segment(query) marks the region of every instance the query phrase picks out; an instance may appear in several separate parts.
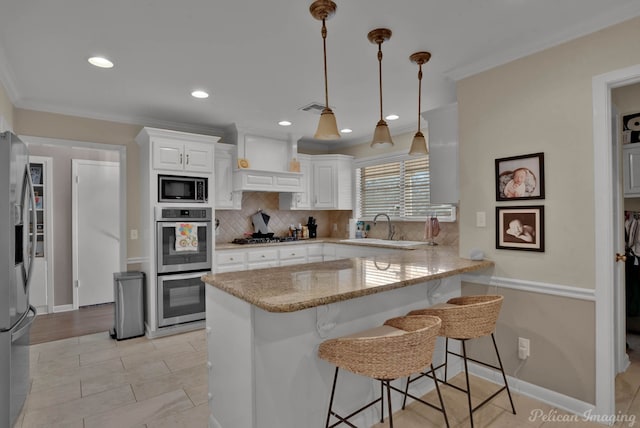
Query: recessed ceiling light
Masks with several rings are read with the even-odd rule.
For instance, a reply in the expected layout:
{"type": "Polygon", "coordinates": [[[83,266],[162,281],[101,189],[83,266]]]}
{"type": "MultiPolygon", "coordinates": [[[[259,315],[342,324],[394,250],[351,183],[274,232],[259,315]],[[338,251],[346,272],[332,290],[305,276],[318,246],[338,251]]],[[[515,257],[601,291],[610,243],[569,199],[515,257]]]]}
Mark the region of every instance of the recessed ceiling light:
{"type": "Polygon", "coordinates": [[[341,129],[340,132],[343,133],[349,133],[353,132],[352,129],[348,128],[343,128],[345,129],[341,129]]]}
{"type": "Polygon", "coordinates": [[[385,116],[386,120],[390,120],[391,121],[399,119],[399,116],[394,114],[390,114],[392,115],[385,116]]]}
{"type": "Polygon", "coordinates": [[[88,59],[88,62],[93,65],[97,67],[104,68],[112,68],[114,65],[114,63],[107,59],[103,57],[95,56],[97,57],[92,57],[88,59]]]}
{"type": "Polygon", "coordinates": [[[190,94],[195,98],[204,99],[209,97],[209,94],[206,92],[202,90],[195,90],[190,94]]]}
{"type": "Polygon", "coordinates": [[[292,125],[292,122],[285,120],[283,120],[277,123],[281,126],[288,126],[292,125]]]}

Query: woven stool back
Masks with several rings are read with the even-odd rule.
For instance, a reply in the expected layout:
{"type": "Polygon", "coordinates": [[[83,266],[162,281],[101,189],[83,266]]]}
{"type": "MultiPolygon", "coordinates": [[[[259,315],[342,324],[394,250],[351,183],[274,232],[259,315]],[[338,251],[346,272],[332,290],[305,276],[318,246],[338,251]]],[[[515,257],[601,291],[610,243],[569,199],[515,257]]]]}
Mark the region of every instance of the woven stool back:
{"type": "Polygon", "coordinates": [[[328,340],[320,344],[318,352],[319,357],[339,367],[364,376],[382,380],[390,380],[408,376],[413,373],[419,372],[431,364],[436,338],[440,329],[441,320],[433,316],[404,316],[387,320],[384,324],[403,331],[399,334],[375,337],[345,337],[328,340]]]}
{"type": "Polygon", "coordinates": [[[428,308],[412,311],[407,315],[432,315],[441,318],[442,324],[439,335],[446,337],[458,339],[471,339],[489,335],[495,331],[497,321],[504,297],[499,295],[478,295],[474,296],[464,296],[453,298],[447,301],[448,306],[428,308]]]}

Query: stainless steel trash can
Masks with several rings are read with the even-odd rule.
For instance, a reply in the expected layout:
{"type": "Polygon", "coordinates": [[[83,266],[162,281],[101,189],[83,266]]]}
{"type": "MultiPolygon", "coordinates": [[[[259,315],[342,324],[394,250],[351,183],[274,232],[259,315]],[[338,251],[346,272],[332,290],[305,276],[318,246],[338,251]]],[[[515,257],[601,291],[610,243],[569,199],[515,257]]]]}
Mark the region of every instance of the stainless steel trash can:
{"type": "Polygon", "coordinates": [[[115,313],[114,322],[114,326],[111,332],[111,337],[120,340],[144,335],[144,273],[132,271],[133,272],[120,272],[114,273],[114,296],[115,302],[114,309],[115,313]]]}

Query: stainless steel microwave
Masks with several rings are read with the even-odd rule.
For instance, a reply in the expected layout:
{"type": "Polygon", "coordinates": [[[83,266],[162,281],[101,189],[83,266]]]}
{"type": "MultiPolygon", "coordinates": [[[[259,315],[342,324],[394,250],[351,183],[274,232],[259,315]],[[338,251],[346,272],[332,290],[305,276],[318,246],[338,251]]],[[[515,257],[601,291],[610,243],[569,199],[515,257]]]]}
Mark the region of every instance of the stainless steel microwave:
{"type": "Polygon", "coordinates": [[[200,203],[206,203],[208,200],[208,178],[204,177],[174,176],[172,175],[158,175],[158,202],[200,203]]]}

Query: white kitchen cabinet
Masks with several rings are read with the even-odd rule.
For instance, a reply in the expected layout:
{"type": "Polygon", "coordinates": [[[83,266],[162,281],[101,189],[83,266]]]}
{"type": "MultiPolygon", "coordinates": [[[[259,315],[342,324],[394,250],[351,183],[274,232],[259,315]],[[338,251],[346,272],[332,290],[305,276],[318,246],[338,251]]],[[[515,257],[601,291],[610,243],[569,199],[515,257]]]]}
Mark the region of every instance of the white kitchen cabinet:
{"type": "Polygon", "coordinates": [[[640,143],[633,143],[631,144],[627,144],[623,146],[623,179],[624,197],[640,197],[640,143]]]}
{"type": "Polygon", "coordinates": [[[147,141],[151,147],[151,164],[153,169],[158,170],[180,171],[212,174],[214,164],[214,150],[213,143],[219,141],[220,137],[195,134],[152,128],[144,128],[137,138],[140,142],[147,141]]]}
{"type": "Polygon", "coordinates": [[[279,266],[278,250],[274,248],[268,248],[260,247],[262,248],[247,249],[247,268],[248,270],[264,268],[275,267],[279,266]]]}
{"type": "Polygon", "coordinates": [[[430,203],[435,204],[459,204],[459,171],[458,148],[458,115],[457,102],[425,112],[421,114],[428,124],[429,165],[430,177],[430,203]]]}
{"type": "Polygon", "coordinates": [[[320,262],[324,261],[323,248],[323,244],[308,244],[307,247],[307,262],[311,263],[314,262],[320,262]]]}
{"type": "Polygon", "coordinates": [[[280,266],[294,265],[298,264],[302,264],[307,262],[307,249],[305,245],[291,245],[279,249],[279,254],[280,266]]]}
{"type": "Polygon", "coordinates": [[[353,157],[345,155],[298,155],[300,164],[300,170],[302,174],[301,192],[289,193],[280,193],[279,207],[283,210],[308,210],[312,209],[323,210],[351,210],[353,206],[353,157]]]}
{"type": "Polygon", "coordinates": [[[316,155],[311,157],[312,177],[311,209],[316,209],[339,210],[351,210],[353,206],[353,157],[345,155],[316,155]]]}
{"type": "Polygon", "coordinates": [[[300,164],[300,172],[302,173],[301,182],[301,191],[297,192],[284,192],[279,194],[279,206],[281,210],[308,210],[312,208],[311,203],[311,185],[312,179],[311,156],[309,155],[299,154],[297,158],[300,164]]]}
{"type": "Polygon", "coordinates": [[[246,251],[226,250],[216,251],[215,261],[216,259],[215,272],[218,273],[239,271],[243,271],[247,269],[246,262],[246,251]]]}
{"type": "Polygon", "coordinates": [[[233,172],[235,163],[234,154],[236,147],[230,144],[215,143],[215,150],[214,170],[215,180],[215,209],[220,210],[237,210],[241,209],[242,192],[233,192],[233,172]]]}

